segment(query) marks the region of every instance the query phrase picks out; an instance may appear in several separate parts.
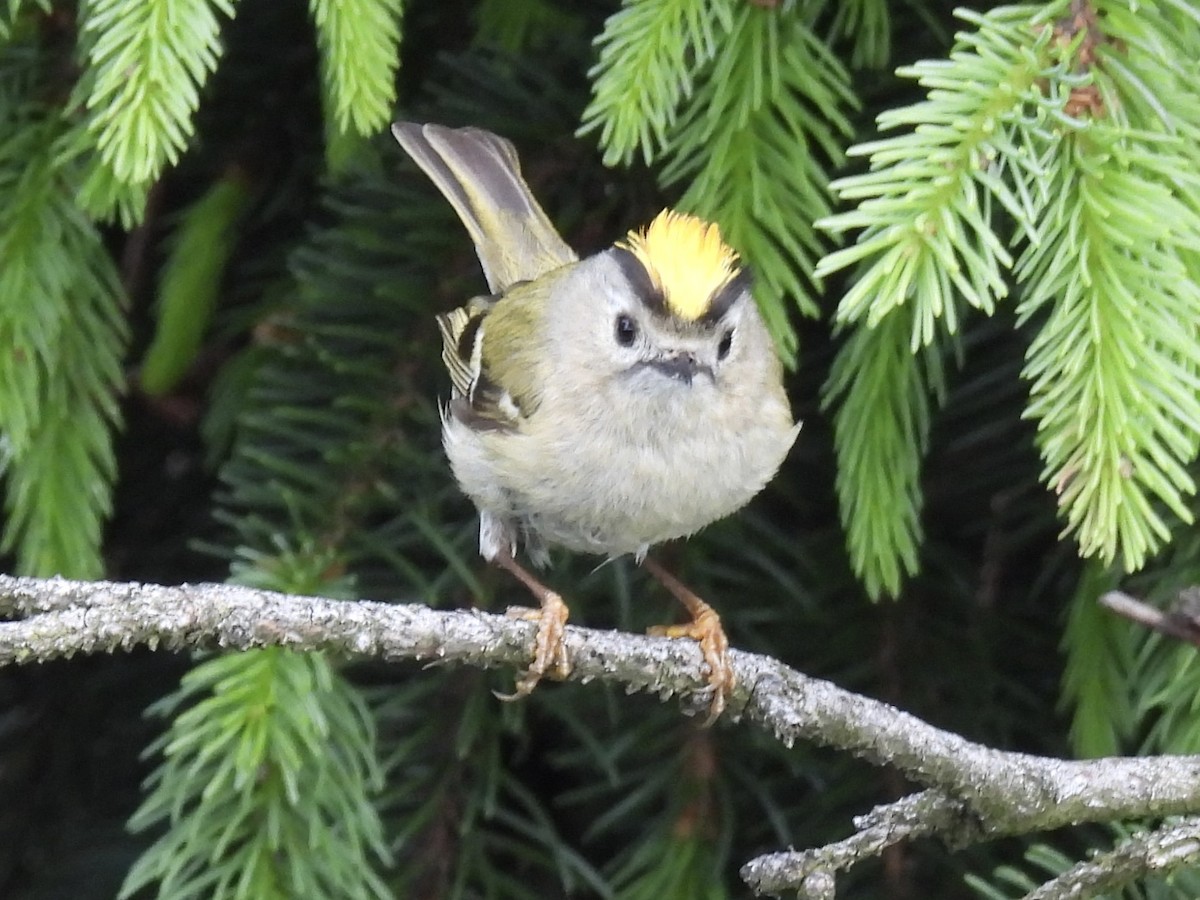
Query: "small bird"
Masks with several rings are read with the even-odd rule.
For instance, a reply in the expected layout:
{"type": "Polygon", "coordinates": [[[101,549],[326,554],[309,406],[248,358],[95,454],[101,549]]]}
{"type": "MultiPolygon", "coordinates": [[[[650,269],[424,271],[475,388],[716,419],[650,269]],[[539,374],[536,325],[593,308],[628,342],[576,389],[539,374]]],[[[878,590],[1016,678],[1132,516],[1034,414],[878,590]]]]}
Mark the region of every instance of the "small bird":
{"type": "Polygon", "coordinates": [[[774,476],[798,434],[782,384],[782,365],[752,297],[749,274],[713,223],[669,209],[597,254],[581,260],[559,235],[521,175],[517,154],[510,141],[484,130],[402,122],[392,126],[394,137],[449,201],[469,232],[491,292],[437,318],[453,392],[442,412],[443,444],[458,484],[480,511],[479,550],[484,559],[513,573],[540,603],[533,663],[516,684],[515,698],[529,693],[547,671],[564,678],[570,666],[561,640],[569,612],[563,599],[515,560],[520,545],[538,568],[549,564],[548,545],[612,558],[631,554],[689,610],[690,624],[652,629],[652,633],[696,639],[701,647],[712,691],[709,722],[721,714],[734,686],[724,631],[713,609],[646,554],[658,543],[688,536],[743,507],[774,476]]]}

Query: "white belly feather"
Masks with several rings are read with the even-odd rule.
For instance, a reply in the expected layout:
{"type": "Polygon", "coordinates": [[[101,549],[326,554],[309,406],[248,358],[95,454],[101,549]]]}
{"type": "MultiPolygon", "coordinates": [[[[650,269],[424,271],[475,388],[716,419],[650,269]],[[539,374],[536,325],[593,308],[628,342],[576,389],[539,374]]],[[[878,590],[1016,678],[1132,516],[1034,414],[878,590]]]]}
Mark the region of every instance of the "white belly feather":
{"type": "Polygon", "coordinates": [[[697,385],[662,402],[660,398],[639,398],[648,405],[639,415],[612,416],[600,397],[584,403],[549,399],[515,431],[476,430],[448,414],[443,422],[444,445],[458,483],[481,510],[481,550],[489,559],[504,542],[514,546],[521,537],[574,550],[604,555],[643,554],[650,545],[689,535],[743,507],[773,477],[795,439],[800,426],[792,423],[786,404],[772,396],[756,398],[758,409],[745,409],[748,398],[730,397],[725,401],[740,404],[735,416],[740,428],[705,427],[705,420],[722,421],[719,399],[711,385],[697,385]]]}

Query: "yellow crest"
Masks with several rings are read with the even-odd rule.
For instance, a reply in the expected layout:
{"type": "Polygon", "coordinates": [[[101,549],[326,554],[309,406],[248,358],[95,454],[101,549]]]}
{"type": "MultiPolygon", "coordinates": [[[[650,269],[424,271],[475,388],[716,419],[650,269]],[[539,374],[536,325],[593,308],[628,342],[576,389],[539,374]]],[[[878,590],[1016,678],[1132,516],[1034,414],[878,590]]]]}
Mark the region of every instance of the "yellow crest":
{"type": "Polygon", "coordinates": [[[738,254],[723,241],[718,226],[691,215],[663,209],[643,231],[632,231],[618,244],[631,252],[643,265],[655,286],[661,292],[668,307],[674,314],[692,322],[705,314],[714,295],[738,275],[738,254]]]}

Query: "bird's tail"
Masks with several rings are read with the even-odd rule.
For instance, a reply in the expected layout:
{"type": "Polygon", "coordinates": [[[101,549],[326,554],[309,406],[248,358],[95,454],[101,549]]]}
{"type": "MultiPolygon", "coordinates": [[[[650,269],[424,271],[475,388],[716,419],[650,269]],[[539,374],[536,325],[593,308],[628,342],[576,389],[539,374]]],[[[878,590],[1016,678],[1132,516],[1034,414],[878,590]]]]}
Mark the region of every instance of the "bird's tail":
{"type": "Polygon", "coordinates": [[[392,132],[400,144],[447,198],[468,230],[492,292],[499,295],[516,282],[533,280],[546,272],[577,259],[573,250],[564,242],[532,194],[521,174],[516,152],[510,141],[478,128],[453,129],[438,125],[401,122],[392,125],[392,132]]]}

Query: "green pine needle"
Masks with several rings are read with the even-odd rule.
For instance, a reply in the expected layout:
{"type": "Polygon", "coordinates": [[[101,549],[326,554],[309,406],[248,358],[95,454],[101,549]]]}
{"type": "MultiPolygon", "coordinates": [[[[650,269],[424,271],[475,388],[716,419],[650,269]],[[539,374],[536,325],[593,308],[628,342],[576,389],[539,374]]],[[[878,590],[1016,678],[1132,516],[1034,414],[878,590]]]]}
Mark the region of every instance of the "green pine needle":
{"type": "Polygon", "coordinates": [[[0,345],[6,349],[0,356],[0,470],[6,475],[5,520],[0,551],[16,553],[18,570],[26,574],[97,578],[103,571],[100,555],[101,530],[111,508],[111,488],[116,472],[111,434],[118,419],[117,393],[124,382],[120,367],[127,340],[122,289],[101,236],[74,205],[74,174],[52,150],[65,125],[50,113],[27,106],[0,141],[0,207],[6,211],[0,229],[0,345]]]}
{"type": "Polygon", "coordinates": [[[1061,644],[1066,660],[1062,678],[1062,705],[1071,712],[1071,742],[1077,757],[1088,758],[1116,755],[1129,748],[1125,745],[1137,725],[1128,681],[1133,667],[1134,626],[1113,614],[1098,603],[1097,598],[1117,585],[1114,575],[1094,561],[1086,566],[1070,605],[1061,644]]]}
{"type": "Polygon", "coordinates": [[[857,68],[868,68],[879,69],[886,65],[891,55],[891,16],[887,0],[845,0],[835,5],[834,18],[831,32],[852,41],[851,64],[857,68]]]}
{"type": "Polygon", "coordinates": [[[1027,287],[1020,313],[1025,320],[1046,315],[1028,352],[1024,375],[1032,383],[1028,416],[1038,421],[1038,442],[1045,462],[1044,479],[1056,492],[1070,532],[1077,534],[1082,554],[1136,569],[1170,537],[1165,513],[1192,521],[1183,497],[1195,492],[1195,482],[1185,466],[1195,457],[1200,439],[1200,361],[1197,356],[1200,289],[1184,258],[1200,251],[1200,208],[1189,208],[1155,171],[1171,148],[1170,143],[1134,144],[1123,131],[1100,123],[1069,139],[1048,179],[1056,202],[1042,242],[1028,249],[1017,274],[1027,287]]]}
{"type": "MultiPolygon", "coordinates": [[[[61,575],[74,578],[99,578],[105,573],[100,551],[103,528],[112,508],[111,489],[117,473],[112,431],[117,418],[115,372],[104,373],[97,384],[96,365],[114,370],[126,343],[123,327],[107,319],[106,312],[76,308],[74,326],[65,332],[60,348],[64,361],[53,381],[45,385],[46,411],[33,430],[25,453],[12,455],[6,462],[6,521],[0,551],[16,553],[18,573],[40,576],[61,575]]],[[[103,305],[115,301],[112,296],[87,298],[89,303],[103,305]]]]}
{"type": "Polygon", "coordinates": [[[350,5],[336,0],[310,0],[310,8],[316,27],[328,116],[340,131],[369,135],[385,129],[390,120],[395,101],[395,77],[399,67],[402,0],[369,0],[350,5]]]}
{"type": "Polygon", "coordinates": [[[152,395],[163,394],[174,386],[192,363],[200,346],[216,304],[224,270],[235,240],[234,226],[249,201],[249,187],[239,175],[231,173],[214,184],[182,217],[160,279],[157,329],[142,361],[140,380],[143,390],[152,395]]]}
{"type": "Polygon", "coordinates": [[[647,835],[625,867],[614,878],[618,885],[615,900],[658,900],[662,898],[688,898],[692,900],[727,900],[731,895],[720,879],[712,843],[699,834],[671,835],[669,823],[658,823],[654,833],[647,835]]]}
{"type": "Polygon", "coordinates": [[[1141,722],[1149,726],[1141,752],[1185,755],[1200,752],[1200,723],[1197,693],[1194,687],[1200,674],[1200,657],[1190,645],[1171,642],[1165,644],[1157,634],[1147,637],[1143,651],[1137,687],[1141,692],[1137,711],[1141,722]]]}
{"type": "Polygon", "coordinates": [[[637,153],[649,164],[666,148],[681,102],[692,93],[696,72],[715,56],[731,23],[738,4],[731,0],[697,3],[692,0],[624,0],[621,9],[610,17],[596,42],[600,49],[599,61],[588,73],[593,82],[593,97],[582,117],[579,136],[598,131],[606,165],[631,162],[637,153]]]}
{"type": "Polygon", "coordinates": [[[817,315],[815,265],[827,246],[811,223],[831,212],[825,161],[841,162],[840,140],[852,132],[845,112],[856,104],[846,71],[801,18],[746,6],[737,12],[720,55],[699,75],[700,87],[685,103],[680,122],[671,135],[670,159],[662,174],[663,183],[691,182],[679,206],[719,223],[726,239],[754,266],[757,299],[786,362],[794,365],[798,342],[788,311],[793,302],[807,315],[817,315]]]}
{"type": "Polygon", "coordinates": [[[151,788],[129,824],[136,831],[165,826],[166,830],[130,870],[120,894],[123,899],[156,884],[158,897],[174,900],[257,900],[264,897],[338,897],[367,900],[391,897],[374,868],[388,856],[381,823],[368,797],[381,789],[383,779],[375,761],[373,722],[358,693],[334,672],[324,656],[270,648],[212,658],[190,671],[177,692],[158,705],[161,713],[175,713],[170,728],[151,750],[162,754],[162,762],[149,781],[151,788]]]}
{"type": "MultiPolygon", "coordinates": [[[[1115,39],[1089,34],[1091,56],[1080,55],[1085,34],[1065,41],[1054,9],[1000,8],[984,16],[962,13],[978,30],[958,37],[958,46],[947,61],[921,63],[909,70],[929,91],[926,101],[881,115],[880,127],[907,126],[911,131],[853,149],[871,158],[871,171],[835,182],[835,191],[860,205],[823,222],[832,231],[860,230],[856,244],[822,259],[817,275],[857,265],[857,279],[838,307],[837,322],[876,326],[903,308],[910,309],[912,350],[957,330],[960,301],[990,314],[1007,290],[1004,271],[1013,265],[1007,247],[992,227],[1000,207],[1010,220],[1013,238],[1028,241],[1016,274],[1025,289],[1021,321],[1042,323],[1028,354],[1025,376],[1033,383],[1027,415],[1037,420],[1047,483],[1057,492],[1069,532],[1077,534],[1082,554],[1135,569],[1169,538],[1168,514],[1191,521],[1184,499],[1196,489],[1187,468],[1200,444],[1200,356],[1195,322],[1200,321],[1200,181],[1195,176],[1200,105],[1185,79],[1168,62],[1187,53],[1171,41],[1191,23],[1165,7],[1134,17],[1116,4],[1101,20],[1115,39]],[[1079,60],[1098,55],[1105,63],[1085,72],[1079,60]]],[[[852,529],[869,506],[848,507],[843,493],[843,514],[852,529]]],[[[879,480],[870,468],[856,468],[841,477],[879,480]]]]}
{"type": "Polygon", "coordinates": [[[40,391],[44,374],[56,364],[66,310],[62,306],[76,276],[78,263],[63,252],[62,238],[80,223],[56,184],[57,170],[49,153],[61,125],[51,118],[36,120],[31,113],[12,122],[11,130],[0,143],[0,203],[6,212],[0,227],[0,310],[0,345],[10,349],[0,355],[0,407],[6,444],[14,454],[25,453],[41,414],[40,391]]]}
{"type": "Polygon", "coordinates": [[[153,181],[167,163],[175,163],[190,139],[202,85],[216,66],[221,51],[218,14],[233,17],[234,0],[98,0],[88,6],[83,31],[93,39],[88,53],[91,83],[86,103],[90,116],[89,130],[104,163],[118,181],[143,185],[153,181]]]}
{"type": "Polygon", "coordinates": [[[817,278],[853,266],[857,277],[839,305],[835,321],[857,326],[836,362],[825,389],[825,404],[842,401],[835,415],[839,505],[854,568],[872,596],[897,593],[904,577],[916,572],[920,537],[920,461],[927,445],[932,409],[942,391],[941,343],[958,332],[962,301],[989,314],[1008,291],[1004,274],[1013,259],[992,224],[999,209],[1009,214],[1018,232],[1037,240],[1038,214],[1045,192],[1041,179],[1047,153],[1027,133],[1062,99],[1042,96],[1041,86],[1054,70],[1045,53],[1050,33],[1034,26],[1034,7],[1007,7],[982,16],[960,11],[978,30],[961,33],[949,60],[923,62],[902,71],[929,90],[925,101],[880,115],[880,128],[906,128],[903,133],[851,149],[852,154],[870,156],[870,171],[833,182],[834,191],[859,205],[816,223],[835,234],[858,230],[856,244],[825,256],[816,267],[817,278]]]}
{"type": "Polygon", "coordinates": [[[989,314],[1008,292],[1003,274],[1013,259],[993,230],[993,207],[997,202],[1014,218],[1018,229],[1035,235],[1037,200],[1043,164],[1039,153],[1031,152],[1021,129],[1047,105],[1039,87],[1048,76],[1049,67],[1042,59],[1051,31],[1034,29],[1034,7],[1003,7],[983,16],[959,12],[979,29],[959,34],[957,47],[948,60],[923,62],[899,71],[930,90],[925,101],[881,114],[879,128],[911,128],[903,134],[854,147],[850,154],[870,156],[870,172],[834,181],[832,187],[841,198],[857,201],[855,209],[829,217],[817,224],[835,234],[859,230],[855,245],[826,256],[815,269],[818,278],[851,266],[858,266],[855,283],[840,302],[835,319],[840,324],[863,322],[872,327],[902,305],[914,307],[912,349],[933,342],[938,324],[951,334],[958,330],[960,300],[989,314]]]}
{"type": "Polygon", "coordinates": [[[475,45],[498,47],[514,55],[542,46],[548,41],[559,39],[566,33],[576,34],[579,30],[580,21],[570,12],[549,0],[523,0],[517,4],[510,0],[481,0],[475,11],[476,26],[475,45]]]}
{"type": "Polygon", "coordinates": [[[871,596],[897,595],[904,577],[916,573],[922,532],[919,519],[922,502],[919,480],[920,462],[928,446],[932,396],[939,402],[944,390],[942,360],[933,347],[914,354],[909,346],[911,307],[886,318],[876,327],[856,329],[838,355],[825,388],[824,405],[838,404],[834,417],[835,445],[838,461],[836,487],[842,521],[846,531],[852,566],[871,596]]]}
{"type": "Polygon", "coordinates": [[[1029,247],[1017,270],[1027,290],[1021,313],[1041,326],[1027,355],[1025,373],[1032,383],[1029,416],[1037,420],[1047,483],[1055,489],[1069,531],[1078,537],[1081,553],[1135,569],[1171,538],[1170,520],[1192,522],[1188,499],[1196,494],[1191,466],[1200,447],[1200,179],[1200,102],[1192,73],[1176,61],[1191,58],[1200,27],[1195,12],[1176,3],[1152,3],[1135,11],[1122,3],[1102,3],[1098,20],[1104,30],[1091,36],[1100,63],[1093,68],[1094,83],[1077,88],[1087,103],[1076,111],[1078,118],[1057,117],[1056,158],[1045,179],[1049,191],[1042,244],[1029,247]]]}
{"type": "Polygon", "coordinates": [[[3,8],[0,8],[0,41],[6,41],[11,38],[23,14],[27,13],[30,6],[35,7],[40,14],[50,13],[52,0],[24,0],[7,0],[3,8]]]}
{"type": "Polygon", "coordinates": [[[81,162],[83,174],[77,194],[76,201],[80,208],[92,218],[101,222],[114,222],[124,229],[132,229],[142,221],[151,183],[147,182],[129,183],[118,178],[107,166],[101,156],[90,149],[91,142],[83,126],[75,128],[75,137],[69,142],[72,146],[71,155],[81,162]]]}

